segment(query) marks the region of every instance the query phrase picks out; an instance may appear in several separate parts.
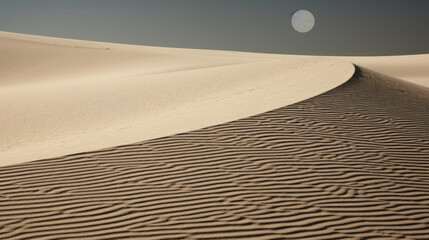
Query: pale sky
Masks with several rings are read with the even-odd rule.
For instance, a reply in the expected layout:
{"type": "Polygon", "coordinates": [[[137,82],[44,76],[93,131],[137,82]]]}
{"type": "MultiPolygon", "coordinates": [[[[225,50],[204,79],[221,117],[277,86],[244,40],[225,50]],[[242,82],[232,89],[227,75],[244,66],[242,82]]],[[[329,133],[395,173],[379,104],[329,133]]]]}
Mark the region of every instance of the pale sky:
{"type": "Polygon", "coordinates": [[[60,37],[143,45],[189,48],[216,49],[241,51],[294,54],[335,55],[388,55],[429,53],[429,0],[0,0],[0,31],[6,31],[60,37]],[[294,12],[301,9],[310,10],[315,16],[316,24],[312,31],[304,34],[296,32],[291,25],[291,17],[294,12]]]}

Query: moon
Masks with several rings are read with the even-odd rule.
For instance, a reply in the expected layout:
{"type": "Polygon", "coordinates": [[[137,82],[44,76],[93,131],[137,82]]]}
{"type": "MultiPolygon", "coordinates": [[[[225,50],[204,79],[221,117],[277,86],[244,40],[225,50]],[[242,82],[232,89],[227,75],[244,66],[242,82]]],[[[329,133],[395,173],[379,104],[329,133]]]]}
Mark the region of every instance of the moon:
{"type": "Polygon", "coordinates": [[[310,11],[306,10],[299,10],[294,13],[292,17],[291,22],[293,27],[297,32],[304,33],[308,32],[312,30],[315,24],[315,20],[314,16],[310,11]]]}

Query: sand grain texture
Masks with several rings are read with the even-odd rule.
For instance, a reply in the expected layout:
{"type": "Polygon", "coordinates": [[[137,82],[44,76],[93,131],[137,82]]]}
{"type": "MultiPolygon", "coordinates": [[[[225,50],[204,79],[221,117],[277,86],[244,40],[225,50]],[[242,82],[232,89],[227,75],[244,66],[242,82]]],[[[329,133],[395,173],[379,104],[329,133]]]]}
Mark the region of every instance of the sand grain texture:
{"type": "Polygon", "coordinates": [[[193,131],[111,148],[19,164],[0,168],[0,239],[250,239],[429,239],[429,89],[358,68],[354,76],[344,84],[318,96],[254,116],[193,131]]]}

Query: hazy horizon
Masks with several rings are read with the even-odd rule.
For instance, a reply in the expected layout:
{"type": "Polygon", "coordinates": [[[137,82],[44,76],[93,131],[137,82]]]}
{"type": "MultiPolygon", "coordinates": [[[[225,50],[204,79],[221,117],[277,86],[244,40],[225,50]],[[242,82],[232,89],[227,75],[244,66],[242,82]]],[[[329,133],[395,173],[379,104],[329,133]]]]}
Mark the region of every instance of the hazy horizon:
{"type": "Polygon", "coordinates": [[[288,1],[274,0],[238,0],[232,1],[220,0],[216,1],[204,0],[95,0],[88,1],[78,0],[73,1],[61,0],[0,0],[0,30],[21,33],[99,41],[154,46],[227,50],[289,54],[332,55],[389,55],[429,53],[429,29],[425,25],[429,20],[429,1],[419,0],[383,0],[375,1],[365,0],[353,1],[331,0],[292,0],[288,1]],[[315,16],[316,24],[313,30],[304,34],[296,32],[292,27],[290,20],[293,13],[301,8],[311,11],[315,16]]]}

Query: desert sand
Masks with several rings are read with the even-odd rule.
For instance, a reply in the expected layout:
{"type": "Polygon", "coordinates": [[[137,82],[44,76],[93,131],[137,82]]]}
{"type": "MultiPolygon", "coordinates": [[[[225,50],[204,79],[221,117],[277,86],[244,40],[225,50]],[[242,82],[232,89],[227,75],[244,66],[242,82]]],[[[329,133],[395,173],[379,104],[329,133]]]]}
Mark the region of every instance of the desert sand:
{"type": "Polygon", "coordinates": [[[0,33],[0,63],[3,67],[0,71],[0,121],[1,125],[0,166],[120,145],[197,129],[246,117],[294,103],[322,93],[347,81],[355,71],[353,65],[346,61],[316,57],[278,56],[210,51],[170,49],[48,38],[8,33],[0,33]]]}
{"type": "Polygon", "coordinates": [[[50,38],[1,32],[0,37],[0,137],[0,239],[378,239],[427,239],[429,235],[429,102],[427,55],[382,57],[317,57],[149,47],[50,38]]]}

